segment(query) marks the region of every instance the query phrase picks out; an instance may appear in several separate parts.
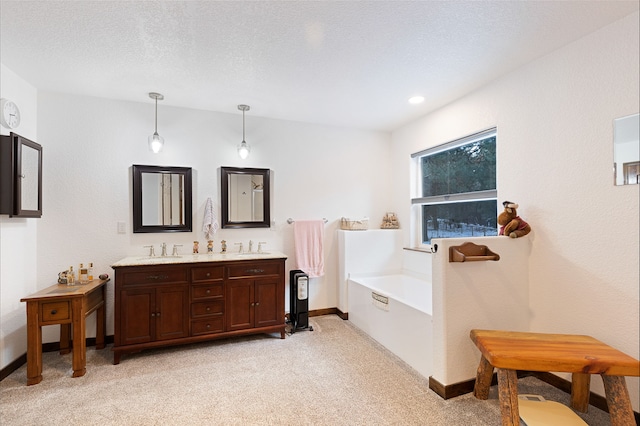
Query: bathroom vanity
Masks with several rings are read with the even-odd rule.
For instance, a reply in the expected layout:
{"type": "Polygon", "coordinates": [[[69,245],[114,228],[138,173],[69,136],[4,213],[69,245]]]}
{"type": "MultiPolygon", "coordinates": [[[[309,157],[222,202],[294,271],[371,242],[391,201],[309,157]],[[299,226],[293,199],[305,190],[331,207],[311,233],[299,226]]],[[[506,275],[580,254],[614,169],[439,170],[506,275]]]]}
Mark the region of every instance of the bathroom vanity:
{"type": "Polygon", "coordinates": [[[127,257],[111,265],[115,272],[115,289],[114,364],[119,364],[122,353],[130,353],[152,348],[197,342],[227,337],[261,333],[280,333],[280,338],[285,339],[285,254],[269,253],[198,254],[181,256],[151,257],[127,257]]]}

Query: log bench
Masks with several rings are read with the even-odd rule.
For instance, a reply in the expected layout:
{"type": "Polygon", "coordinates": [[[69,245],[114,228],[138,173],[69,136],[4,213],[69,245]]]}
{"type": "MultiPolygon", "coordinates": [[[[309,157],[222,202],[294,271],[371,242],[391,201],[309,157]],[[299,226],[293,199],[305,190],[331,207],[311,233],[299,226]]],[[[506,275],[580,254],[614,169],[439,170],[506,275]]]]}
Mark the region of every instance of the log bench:
{"type": "Polygon", "coordinates": [[[470,331],[470,337],[482,354],[478,368],[474,391],[475,398],[487,400],[495,366],[497,371],[500,410],[503,426],[516,426],[520,424],[518,407],[517,370],[548,372],[565,372],[572,373],[571,399],[571,408],[586,413],[589,403],[590,374],[600,374],[603,380],[612,426],[635,425],[634,416],[624,376],[640,376],[640,361],[633,358],[589,336],[581,335],[551,334],[475,329],[470,331]]]}

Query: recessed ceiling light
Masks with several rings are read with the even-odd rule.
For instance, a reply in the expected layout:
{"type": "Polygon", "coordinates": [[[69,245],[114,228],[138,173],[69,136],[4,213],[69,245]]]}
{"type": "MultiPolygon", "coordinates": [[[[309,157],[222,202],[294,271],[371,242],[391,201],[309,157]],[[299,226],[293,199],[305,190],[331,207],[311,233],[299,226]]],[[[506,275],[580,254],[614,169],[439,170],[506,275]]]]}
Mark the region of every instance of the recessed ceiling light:
{"type": "Polygon", "coordinates": [[[425,98],[422,96],[414,96],[410,98],[409,97],[408,102],[411,104],[419,104],[423,102],[424,102],[425,98]]]}

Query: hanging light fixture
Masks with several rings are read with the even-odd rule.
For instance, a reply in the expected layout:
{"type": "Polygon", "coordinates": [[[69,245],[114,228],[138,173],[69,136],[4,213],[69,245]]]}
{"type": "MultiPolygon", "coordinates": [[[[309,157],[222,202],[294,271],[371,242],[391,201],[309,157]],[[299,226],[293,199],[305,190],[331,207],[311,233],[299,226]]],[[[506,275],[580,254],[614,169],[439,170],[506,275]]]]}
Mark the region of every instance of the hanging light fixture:
{"type": "Polygon", "coordinates": [[[157,104],[158,100],[163,100],[164,96],[161,94],[152,92],[148,94],[150,98],[155,99],[155,129],[154,134],[148,137],[149,149],[155,153],[157,153],[161,151],[164,145],[164,138],[159,135],[157,131],[157,104]]]}
{"type": "Polygon", "coordinates": [[[242,111],[243,115],[243,134],[242,141],[237,148],[239,156],[243,159],[247,158],[251,150],[250,146],[246,143],[245,138],[245,112],[250,110],[250,106],[246,105],[238,105],[238,109],[242,111]]]}

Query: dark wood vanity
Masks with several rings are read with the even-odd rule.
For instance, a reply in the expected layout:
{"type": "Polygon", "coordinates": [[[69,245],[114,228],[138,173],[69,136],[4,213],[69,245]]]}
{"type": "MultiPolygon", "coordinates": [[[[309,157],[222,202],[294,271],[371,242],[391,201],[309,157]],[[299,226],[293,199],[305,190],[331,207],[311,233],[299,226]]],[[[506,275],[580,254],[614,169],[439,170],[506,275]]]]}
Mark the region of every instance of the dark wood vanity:
{"type": "Polygon", "coordinates": [[[114,364],[118,364],[122,354],[136,352],[146,349],[204,341],[227,337],[261,333],[280,333],[280,338],[285,339],[285,255],[278,253],[245,255],[233,254],[205,254],[172,258],[125,258],[111,266],[115,271],[115,301],[114,364]]]}

